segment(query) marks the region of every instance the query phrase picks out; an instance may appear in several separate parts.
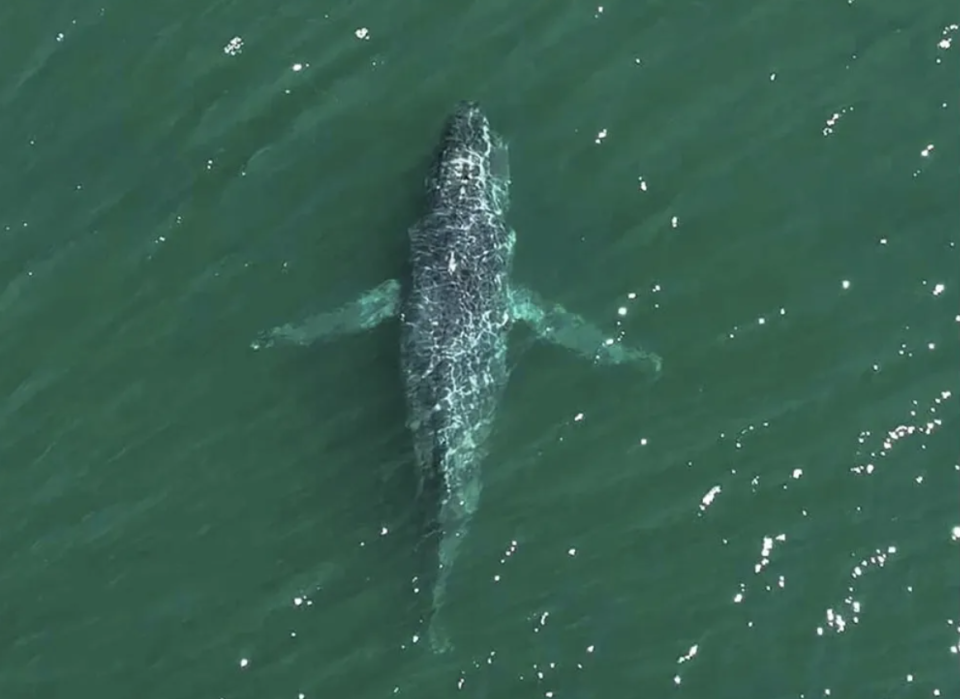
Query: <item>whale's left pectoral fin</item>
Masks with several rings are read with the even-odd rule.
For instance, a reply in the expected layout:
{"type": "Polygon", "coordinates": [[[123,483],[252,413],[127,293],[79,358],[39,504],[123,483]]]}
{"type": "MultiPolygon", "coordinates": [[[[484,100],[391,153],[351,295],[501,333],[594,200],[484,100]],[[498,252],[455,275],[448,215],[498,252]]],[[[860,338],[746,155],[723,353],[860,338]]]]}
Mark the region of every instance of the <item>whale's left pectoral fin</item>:
{"type": "Polygon", "coordinates": [[[335,310],[314,315],[297,324],[285,324],[261,333],[250,345],[256,350],[276,344],[287,344],[308,345],[324,340],[373,328],[398,314],[400,302],[400,284],[398,280],[391,279],[366,292],[356,299],[335,310]]]}
{"type": "Polygon", "coordinates": [[[569,311],[558,304],[548,303],[532,290],[514,285],[511,289],[511,311],[513,320],[527,322],[540,338],[572,350],[583,356],[601,364],[620,364],[637,362],[646,364],[658,375],[662,369],[662,358],[655,353],[641,348],[624,345],[582,317],[569,311]]]}

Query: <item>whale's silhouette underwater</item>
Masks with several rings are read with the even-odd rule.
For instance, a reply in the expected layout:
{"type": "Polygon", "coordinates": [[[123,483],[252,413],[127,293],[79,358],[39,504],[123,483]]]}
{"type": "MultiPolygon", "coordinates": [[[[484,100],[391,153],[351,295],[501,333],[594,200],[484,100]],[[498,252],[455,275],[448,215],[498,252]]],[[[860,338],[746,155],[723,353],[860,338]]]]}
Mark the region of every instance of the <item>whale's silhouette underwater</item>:
{"type": "Polygon", "coordinates": [[[481,495],[481,465],[499,401],[508,379],[507,354],[508,332],[515,322],[527,323],[539,337],[572,350],[594,362],[604,364],[640,363],[659,375],[662,360],[654,353],[613,341],[596,326],[511,280],[511,271],[516,235],[506,222],[510,182],[507,146],[476,102],[460,102],[448,117],[426,183],[426,206],[423,215],[410,229],[410,279],[389,279],[340,308],[315,315],[298,324],[286,324],[262,333],[252,345],[256,348],[282,343],[305,345],[373,328],[390,319],[400,320],[400,354],[407,404],[407,425],[412,435],[422,494],[430,495],[440,542],[428,633],[434,651],[449,649],[450,641],[437,616],[444,602],[449,575],[481,495]]]}

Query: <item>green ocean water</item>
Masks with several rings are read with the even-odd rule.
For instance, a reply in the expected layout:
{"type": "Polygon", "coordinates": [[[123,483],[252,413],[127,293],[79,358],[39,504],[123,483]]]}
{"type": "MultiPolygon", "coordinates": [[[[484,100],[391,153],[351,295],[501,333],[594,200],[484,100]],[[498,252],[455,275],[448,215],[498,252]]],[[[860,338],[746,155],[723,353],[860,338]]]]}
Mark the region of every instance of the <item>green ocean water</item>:
{"type": "Polygon", "coordinates": [[[370,697],[572,698],[908,698],[960,696],[960,101],[960,12],[955,3],[834,0],[827,2],[476,2],[29,2],[13,0],[0,8],[0,698],[203,699],[370,697]],[[438,657],[416,638],[427,595],[410,584],[422,570],[395,326],[310,349],[250,350],[258,331],[341,303],[402,269],[427,161],[446,111],[460,98],[479,99],[510,144],[518,279],[618,335],[664,356],[663,376],[652,385],[627,369],[595,367],[556,347],[520,341],[485,471],[483,502],[450,583],[447,618],[456,649],[438,657]]]}

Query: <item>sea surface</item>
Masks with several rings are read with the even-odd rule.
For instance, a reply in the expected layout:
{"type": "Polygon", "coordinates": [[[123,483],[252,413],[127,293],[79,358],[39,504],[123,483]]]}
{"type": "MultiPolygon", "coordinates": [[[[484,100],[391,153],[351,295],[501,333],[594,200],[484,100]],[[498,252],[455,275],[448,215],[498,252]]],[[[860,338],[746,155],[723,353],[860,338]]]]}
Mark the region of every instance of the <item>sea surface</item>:
{"type": "Polygon", "coordinates": [[[874,0],[671,2],[284,0],[102,2],[8,0],[0,12],[0,699],[363,699],[379,697],[527,699],[915,699],[960,697],[960,11],[955,2],[874,0]],[[455,649],[437,656],[422,639],[427,594],[412,582],[425,574],[394,324],[313,348],[250,349],[258,332],[341,304],[404,269],[407,228],[420,212],[423,175],[445,115],[462,98],[479,100],[510,144],[517,278],[623,340],[661,353],[664,373],[656,383],[627,367],[599,367],[517,330],[512,373],[484,469],[483,501],[451,579],[445,614],[455,649]]]}

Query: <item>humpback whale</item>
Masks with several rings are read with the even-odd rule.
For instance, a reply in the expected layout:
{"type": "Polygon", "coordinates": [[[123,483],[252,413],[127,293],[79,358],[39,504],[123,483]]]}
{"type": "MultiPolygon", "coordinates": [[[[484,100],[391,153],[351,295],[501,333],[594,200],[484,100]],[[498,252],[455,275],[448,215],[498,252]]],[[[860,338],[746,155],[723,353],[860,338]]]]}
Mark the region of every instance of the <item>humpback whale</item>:
{"type": "Polygon", "coordinates": [[[506,140],[494,132],[480,104],[466,101],[458,103],[447,119],[425,183],[425,206],[421,218],[409,228],[409,279],[390,279],[337,309],[322,312],[296,324],[286,324],[261,333],[251,345],[256,349],[280,343],[304,345],[371,328],[391,319],[400,320],[400,361],[406,394],[407,426],[412,436],[421,494],[428,494],[439,541],[428,633],[434,651],[441,652],[452,646],[437,617],[444,602],[449,575],[481,496],[481,466],[499,402],[508,378],[507,354],[508,332],[515,322],[527,323],[539,337],[572,350],[598,364],[642,363],[659,374],[662,361],[657,354],[609,339],[597,326],[515,282],[510,275],[516,234],[506,221],[510,180],[506,140]]]}

